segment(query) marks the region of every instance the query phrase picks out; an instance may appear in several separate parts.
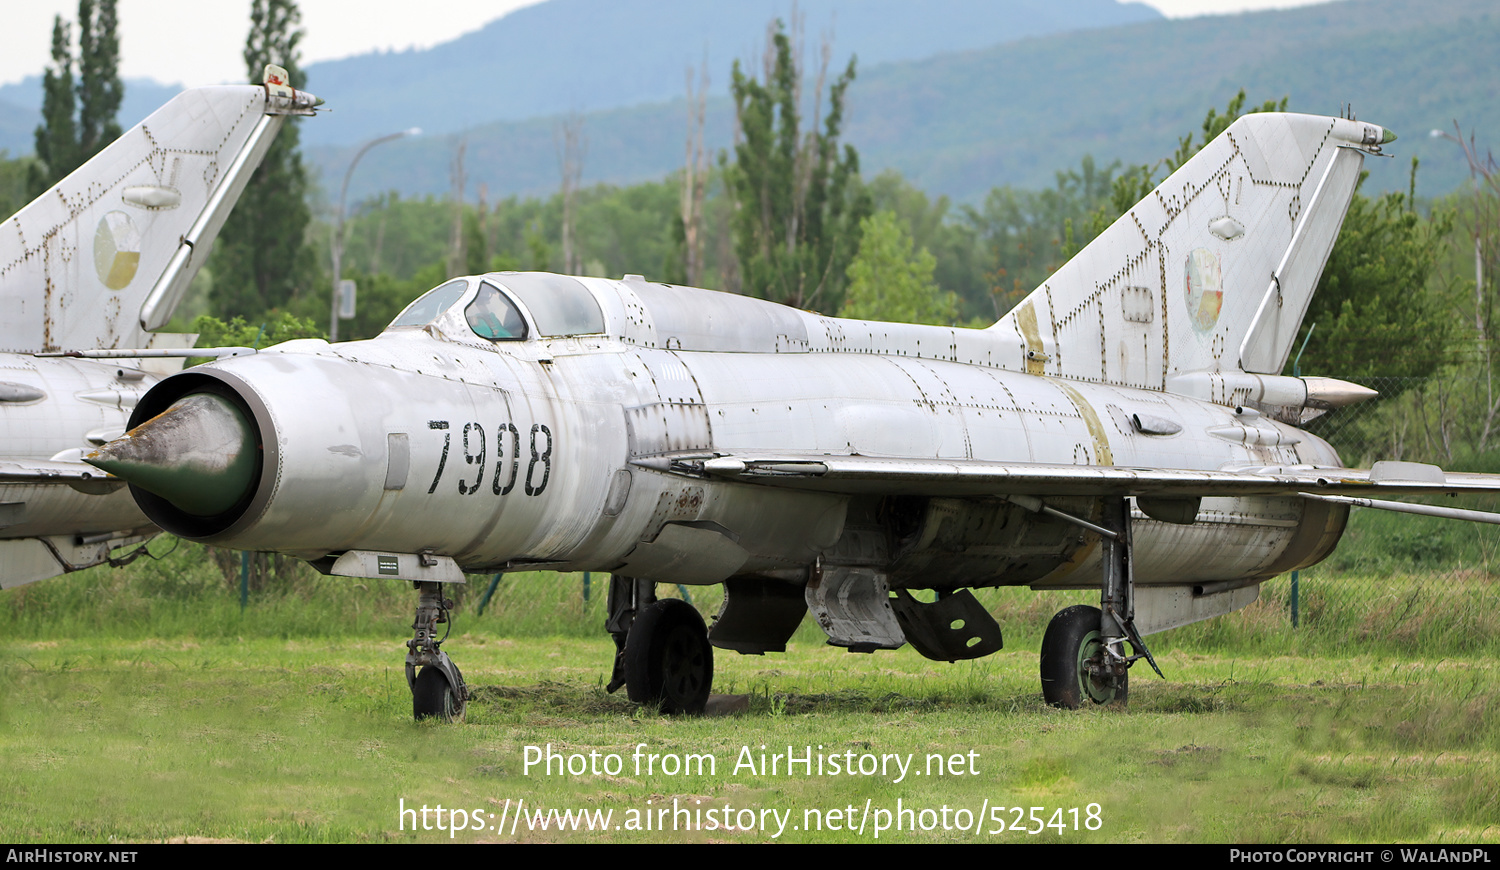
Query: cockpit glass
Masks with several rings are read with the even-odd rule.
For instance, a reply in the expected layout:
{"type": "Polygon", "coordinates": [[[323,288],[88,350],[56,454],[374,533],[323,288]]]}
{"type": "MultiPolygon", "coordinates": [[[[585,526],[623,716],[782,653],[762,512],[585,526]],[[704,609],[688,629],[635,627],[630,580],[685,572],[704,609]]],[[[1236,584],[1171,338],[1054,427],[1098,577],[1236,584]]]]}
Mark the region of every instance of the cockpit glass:
{"type": "Polygon", "coordinates": [[[525,339],[527,332],[526,324],[515,304],[494,286],[486,282],[481,284],[478,294],[465,310],[466,319],[471,328],[478,336],[492,341],[515,340],[525,339]]]}
{"type": "Polygon", "coordinates": [[[403,327],[421,327],[433,322],[463,295],[469,285],[463,280],[455,280],[444,284],[426,293],[411,304],[392,322],[388,328],[403,327]]]}
{"type": "Polygon", "coordinates": [[[495,277],[528,309],[540,336],[553,337],[603,333],[605,328],[603,313],[598,303],[584,285],[570,277],[545,273],[503,273],[495,277]]]}

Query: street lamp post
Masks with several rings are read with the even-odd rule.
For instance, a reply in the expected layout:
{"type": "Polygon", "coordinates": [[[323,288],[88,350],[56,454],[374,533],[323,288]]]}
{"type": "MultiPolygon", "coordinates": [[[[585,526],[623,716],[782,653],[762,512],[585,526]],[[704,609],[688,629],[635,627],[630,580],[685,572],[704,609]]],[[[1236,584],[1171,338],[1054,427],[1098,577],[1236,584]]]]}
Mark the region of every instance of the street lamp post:
{"type": "Polygon", "coordinates": [[[359,161],[369,150],[378,145],[411,135],[419,135],[421,130],[415,127],[406,130],[378,137],[367,142],[361,147],[352,160],[343,178],[333,237],[331,246],[332,250],[333,279],[329,333],[331,342],[337,342],[340,300],[341,263],[343,250],[345,205],[350,178],[359,161]]]}
{"type": "MultiPolygon", "coordinates": [[[[1462,138],[1438,129],[1432,129],[1429,134],[1430,138],[1446,138],[1458,144],[1463,151],[1470,168],[1472,178],[1478,189],[1487,182],[1494,188],[1493,176],[1494,161],[1492,156],[1487,165],[1479,159],[1477,151],[1472,141],[1466,143],[1462,138]]],[[[1480,335],[1481,341],[1485,338],[1485,329],[1483,321],[1483,254],[1481,218],[1476,204],[1474,223],[1474,244],[1476,299],[1476,327],[1480,335]]],[[[1455,121],[1455,130],[1459,129],[1455,121]]]]}

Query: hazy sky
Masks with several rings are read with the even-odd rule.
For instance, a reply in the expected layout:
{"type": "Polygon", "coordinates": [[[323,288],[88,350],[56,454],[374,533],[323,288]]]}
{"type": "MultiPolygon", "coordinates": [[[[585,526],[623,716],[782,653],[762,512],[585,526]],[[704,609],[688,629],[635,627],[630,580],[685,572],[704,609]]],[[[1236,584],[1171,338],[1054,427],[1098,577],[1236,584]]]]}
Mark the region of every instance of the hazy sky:
{"type": "MultiPolygon", "coordinates": [[[[122,78],[152,78],[160,82],[199,86],[240,80],[244,73],[241,53],[248,24],[250,0],[118,0],[122,78]]],[[[540,0],[444,0],[415,4],[407,0],[301,0],[299,5],[307,36],[302,45],[303,63],[340,58],[373,50],[431,46],[474,30],[509,11],[540,0]]],[[[77,0],[6,0],[0,17],[0,84],[15,82],[29,75],[39,75],[49,61],[50,35],[54,15],[72,21],[77,15],[77,0]]],[[[1324,0],[1146,0],[1170,18],[1306,5],[1324,0]]]]}

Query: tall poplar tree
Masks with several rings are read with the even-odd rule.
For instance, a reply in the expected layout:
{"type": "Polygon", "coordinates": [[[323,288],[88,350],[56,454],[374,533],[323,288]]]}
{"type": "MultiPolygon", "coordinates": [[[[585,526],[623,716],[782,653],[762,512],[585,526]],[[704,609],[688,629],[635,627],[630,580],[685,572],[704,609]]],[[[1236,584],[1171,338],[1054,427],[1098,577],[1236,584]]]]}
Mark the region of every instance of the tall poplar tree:
{"type": "Polygon", "coordinates": [[[70,27],[60,16],[55,16],[51,51],[52,65],[44,72],[43,121],[35,130],[36,162],[32,164],[29,185],[33,197],[38,196],[79,166],[82,161],[78,153],[70,27]]]}
{"type": "Polygon", "coordinates": [[[79,79],[77,90],[79,111],[78,128],[78,146],[81,160],[87,160],[119,137],[122,131],[116,119],[123,97],[123,87],[118,75],[119,49],[117,30],[116,0],[99,0],[96,18],[93,0],[79,0],[79,79]]]}
{"type": "MultiPolygon", "coordinates": [[[[306,203],[307,177],[300,155],[298,119],[289,117],[224,225],[211,260],[212,288],[210,294],[214,313],[226,319],[238,315],[252,321],[272,309],[285,307],[301,290],[311,290],[318,274],[310,250],[303,242],[311,214],[306,203]]],[[[291,86],[302,90],[307,79],[300,65],[299,44],[303,36],[298,8],[293,0],[252,0],[251,25],[243,56],[251,83],[261,84],[266,63],[274,63],[287,69],[291,86]]]]}
{"type": "Polygon", "coordinates": [[[43,122],[35,131],[37,163],[32,166],[29,182],[32,195],[36,197],[91,158],[122,134],[116,118],[124,92],[118,74],[119,46],[117,34],[116,0],[81,0],[78,6],[79,48],[76,80],[71,49],[71,27],[59,16],[55,17],[52,41],[52,65],[44,74],[43,122]]]}
{"type": "MultiPolygon", "coordinates": [[[[858,156],[853,146],[839,144],[846,90],[855,77],[855,60],[830,87],[828,110],[820,132],[816,112],[809,132],[802,134],[799,100],[803,86],[798,54],[780,20],[771,28],[763,83],[746,76],[735,62],[731,86],[735,101],[739,134],[732,166],[721,156],[735,210],[733,232],[744,292],[800,307],[829,311],[838,310],[847,266],[858,247],[860,220],[871,212],[869,198],[858,183],[858,156]]],[[[823,51],[824,71],[831,50],[826,44],[823,51]]],[[[817,88],[821,90],[824,74],[820,72],[817,88]]]]}

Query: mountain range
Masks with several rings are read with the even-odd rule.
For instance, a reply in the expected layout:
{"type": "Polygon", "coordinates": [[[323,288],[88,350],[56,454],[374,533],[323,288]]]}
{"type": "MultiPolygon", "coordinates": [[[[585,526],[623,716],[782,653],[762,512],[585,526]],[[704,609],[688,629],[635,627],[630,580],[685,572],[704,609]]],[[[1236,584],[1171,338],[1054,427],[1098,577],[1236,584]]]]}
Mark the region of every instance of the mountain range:
{"type": "MultiPolygon", "coordinates": [[[[1492,0],[1347,0],[1287,10],[1168,20],[1146,6],[1095,0],[989,2],[985,0],[804,0],[798,4],[808,95],[816,78],[819,47],[831,45],[830,76],[857,54],[859,75],[850,90],[844,140],[859,149],[865,176],[893,168],[930,193],[976,203],[994,185],[1044,187],[1088,153],[1101,160],[1152,163],[1174,151],[1178,137],[1196,130],[1206,112],[1245,88],[1251,104],[1286,96],[1291,110],[1333,115],[1349,110],[1401,134],[1391,151],[1399,160],[1371,161],[1367,190],[1406,189],[1411,155],[1420,156],[1419,193],[1451,191],[1469,176],[1457,146],[1427,133],[1459,123],[1483,145],[1500,135],[1500,10],[1492,0]]],[[[308,66],[309,86],[334,110],[302,126],[306,159],[322,173],[324,190],[336,189],[359,143],[383,133],[419,125],[425,133],[371,150],[350,182],[351,200],[390,190],[409,197],[450,191],[450,168],[460,138],[465,142],[466,197],[484,184],[490,197],[549,194],[559,187],[557,136],[562,117],[581,116],[587,143],[582,182],[623,184],[662,178],[682,165],[687,124],[685,88],[689,68],[705,64],[711,80],[705,137],[713,150],[730,146],[734,127],[728,72],[737,57],[748,72],[758,72],[768,22],[792,9],[778,0],[705,3],[700,0],[547,0],[426,51],[385,52],[308,66]]],[[[23,152],[7,131],[34,127],[0,108],[0,148],[23,152]]],[[[163,101],[163,87],[127,83],[127,99],[163,101]]],[[[0,102],[25,103],[23,85],[0,87],[0,102]]]]}
{"type": "MultiPolygon", "coordinates": [[[[753,59],[763,50],[767,25],[779,17],[814,47],[828,38],[842,64],[856,51],[866,66],[981,48],[1035,35],[1161,19],[1162,15],[1146,5],[1112,0],[949,0],[797,0],[549,0],[514,11],[454,40],[427,49],[377,52],[307,65],[308,89],[326,98],[335,110],[304,131],[303,142],[312,145],[352,145],[393,130],[419,127],[431,134],[448,134],[493,121],[515,121],[567,112],[590,112],[671,100],[683,96],[686,69],[704,65],[725,94],[729,68],[736,58],[753,59]]],[[[0,147],[15,155],[31,152],[42,99],[42,81],[40,75],[0,87],[0,147]]],[[[148,80],[128,80],[119,120],[131,127],[181,89],[148,80]]]]}
{"type": "MultiPolygon", "coordinates": [[[[1412,155],[1420,157],[1419,194],[1434,195],[1456,189],[1470,174],[1455,144],[1428,136],[1433,128],[1452,132],[1455,119],[1483,145],[1500,139],[1500,9],[1490,0],[1345,0],[1303,8],[1180,20],[1155,20],[1021,38],[986,48],[861,67],[850,93],[844,140],[858,147],[865,176],[893,168],[930,193],[974,204],[996,185],[1042,188],[1089,153],[1099,160],[1151,164],[1173,153],[1180,137],[1197,131],[1210,107],[1221,108],[1243,87],[1251,104],[1288,97],[1288,110],[1331,115],[1349,112],[1393,129],[1401,138],[1386,150],[1398,159],[1371,161],[1367,192],[1407,189],[1412,155]]],[[[597,110],[583,116],[588,148],[583,167],[583,183],[630,183],[661,178],[682,165],[685,146],[686,100],[597,110]]],[[[557,139],[559,115],[486,123],[463,131],[468,198],[484,183],[490,196],[548,194],[559,187],[557,139]]],[[[451,189],[450,169],[459,134],[408,138],[368,152],[351,182],[351,198],[392,190],[404,195],[443,194],[451,189]]],[[[720,85],[707,106],[707,144],[717,150],[733,143],[733,103],[720,85]]],[[[352,148],[311,147],[309,156],[335,187],[352,157],[352,148]]],[[[728,77],[712,69],[715,83],[728,77]]]]}

